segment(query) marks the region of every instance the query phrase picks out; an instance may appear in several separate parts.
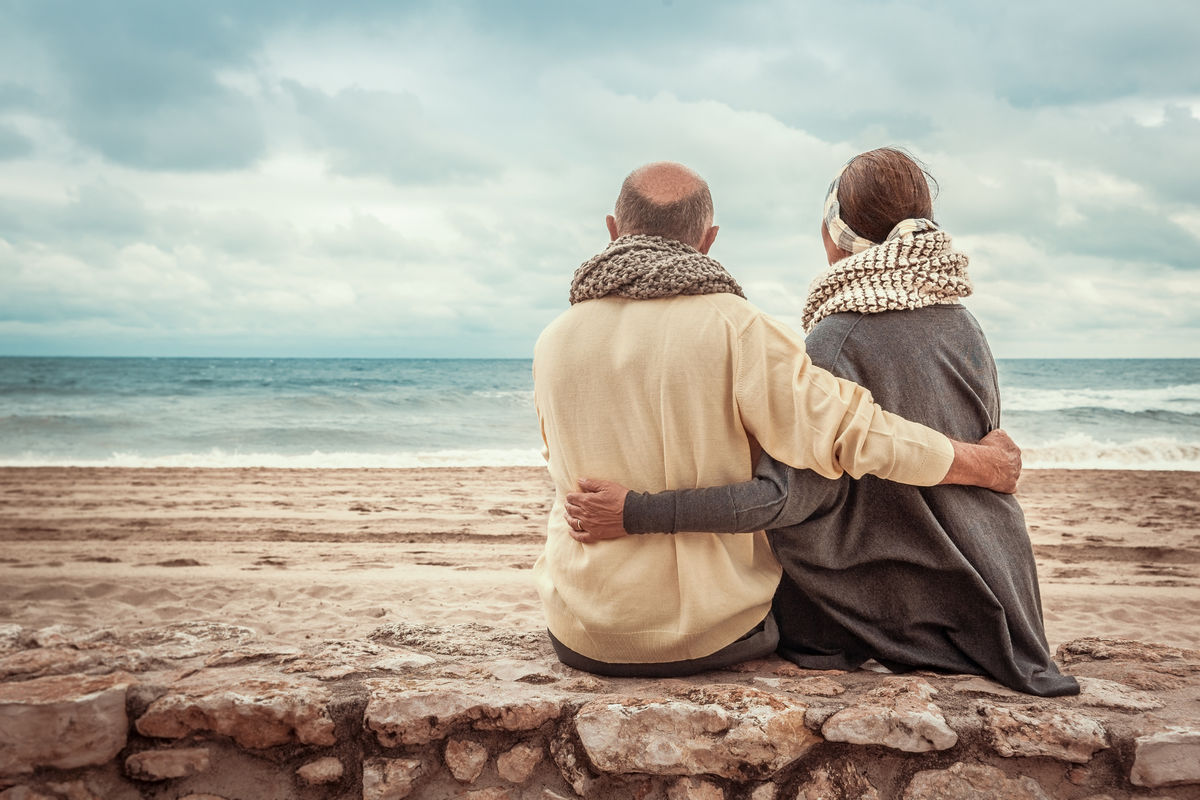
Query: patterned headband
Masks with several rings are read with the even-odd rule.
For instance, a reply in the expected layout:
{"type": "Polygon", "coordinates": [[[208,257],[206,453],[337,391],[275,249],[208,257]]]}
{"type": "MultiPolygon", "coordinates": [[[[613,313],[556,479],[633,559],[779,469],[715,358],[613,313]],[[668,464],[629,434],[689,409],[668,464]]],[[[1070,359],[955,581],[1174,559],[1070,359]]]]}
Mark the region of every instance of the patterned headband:
{"type": "MultiPolygon", "coordinates": [[[[841,176],[854,159],[850,160],[838,172],[829,188],[824,206],[824,218],[830,237],[839,248],[852,254],[856,254],[884,242],[874,242],[858,235],[840,216],[840,204],[838,200],[838,190],[841,176]]],[[[890,240],[906,234],[938,229],[937,225],[931,220],[923,218],[909,218],[901,221],[895,225],[883,241],[890,240]]]]}

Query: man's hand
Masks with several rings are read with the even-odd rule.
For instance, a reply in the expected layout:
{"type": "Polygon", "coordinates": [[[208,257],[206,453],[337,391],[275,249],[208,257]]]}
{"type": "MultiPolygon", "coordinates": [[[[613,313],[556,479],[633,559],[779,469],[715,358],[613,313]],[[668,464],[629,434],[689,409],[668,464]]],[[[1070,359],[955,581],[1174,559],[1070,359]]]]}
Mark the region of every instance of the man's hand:
{"type": "Polygon", "coordinates": [[[582,543],[592,543],[604,540],[620,538],[628,535],[623,525],[623,512],[628,489],[611,481],[585,479],[579,481],[580,492],[569,493],[566,498],[565,517],[573,538],[582,543]]]}
{"type": "Polygon", "coordinates": [[[968,444],[952,440],[955,457],[950,469],[941,483],[979,486],[1003,493],[1015,493],[1022,468],[1021,451],[1004,430],[997,429],[988,434],[975,445],[968,444]]]}

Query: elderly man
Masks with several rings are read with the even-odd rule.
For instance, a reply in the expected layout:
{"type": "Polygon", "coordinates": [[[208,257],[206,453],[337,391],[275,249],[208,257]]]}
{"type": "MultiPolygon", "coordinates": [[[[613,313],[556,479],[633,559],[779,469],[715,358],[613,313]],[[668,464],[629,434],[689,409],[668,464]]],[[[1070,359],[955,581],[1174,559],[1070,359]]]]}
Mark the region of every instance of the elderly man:
{"type": "Polygon", "coordinates": [[[535,397],[555,493],[546,546],[533,571],[553,644],[560,660],[573,667],[608,675],[680,676],[772,653],[779,638],[769,608],[781,571],[763,533],[739,536],[701,533],[673,536],[632,536],[585,546],[571,537],[563,500],[587,476],[602,476],[649,491],[728,484],[750,479],[760,447],[781,461],[831,477],[869,474],[912,485],[959,483],[1013,492],[1020,469],[1017,450],[952,442],[935,431],[882,411],[863,388],[811,365],[800,336],[746,302],[737,283],[708,253],[717,235],[709,187],[696,173],[676,163],[654,163],[635,170],[625,181],[607,224],[612,243],[576,271],[570,291],[571,307],[545,329],[534,348],[535,397]]]}

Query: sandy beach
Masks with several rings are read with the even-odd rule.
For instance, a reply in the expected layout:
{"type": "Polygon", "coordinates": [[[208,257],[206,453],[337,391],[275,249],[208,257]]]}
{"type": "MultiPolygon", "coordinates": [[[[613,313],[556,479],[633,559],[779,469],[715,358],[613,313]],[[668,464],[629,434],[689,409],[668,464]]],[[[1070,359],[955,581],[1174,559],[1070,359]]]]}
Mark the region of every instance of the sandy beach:
{"type": "MultiPolygon", "coordinates": [[[[388,621],[464,629],[463,640],[445,640],[446,649],[467,648],[471,623],[531,632],[543,627],[529,571],[540,549],[551,490],[546,471],[538,468],[465,468],[398,470],[0,468],[0,620],[32,628],[59,625],[126,630],[197,619],[243,625],[283,642],[315,638],[359,638],[388,621]]],[[[1123,637],[1200,648],[1200,472],[1027,471],[1020,492],[1038,562],[1050,646],[1081,636],[1123,637]]]]}

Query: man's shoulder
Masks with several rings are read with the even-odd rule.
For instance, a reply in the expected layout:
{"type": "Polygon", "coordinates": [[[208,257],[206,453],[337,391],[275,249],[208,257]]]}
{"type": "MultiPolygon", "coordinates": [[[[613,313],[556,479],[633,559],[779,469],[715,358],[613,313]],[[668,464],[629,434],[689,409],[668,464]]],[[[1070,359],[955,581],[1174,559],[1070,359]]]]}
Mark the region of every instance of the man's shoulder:
{"type": "Polygon", "coordinates": [[[577,303],[560,314],[543,329],[541,337],[550,336],[561,330],[589,323],[593,320],[617,316],[633,308],[655,315],[663,314],[676,315],[716,316],[726,319],[731,323],[741,325],[766,314],[743,298],[729,293],[682,295],[651,299],[634,299],[611,296],[577,303]]]}
{"type": "Polygon", "coordinates": [[[714,294],[696,295],[687,297],[704,301],[716,311],[732,319],[746,320],[765,314],[745,298],[729,293],[714,294]]]}

